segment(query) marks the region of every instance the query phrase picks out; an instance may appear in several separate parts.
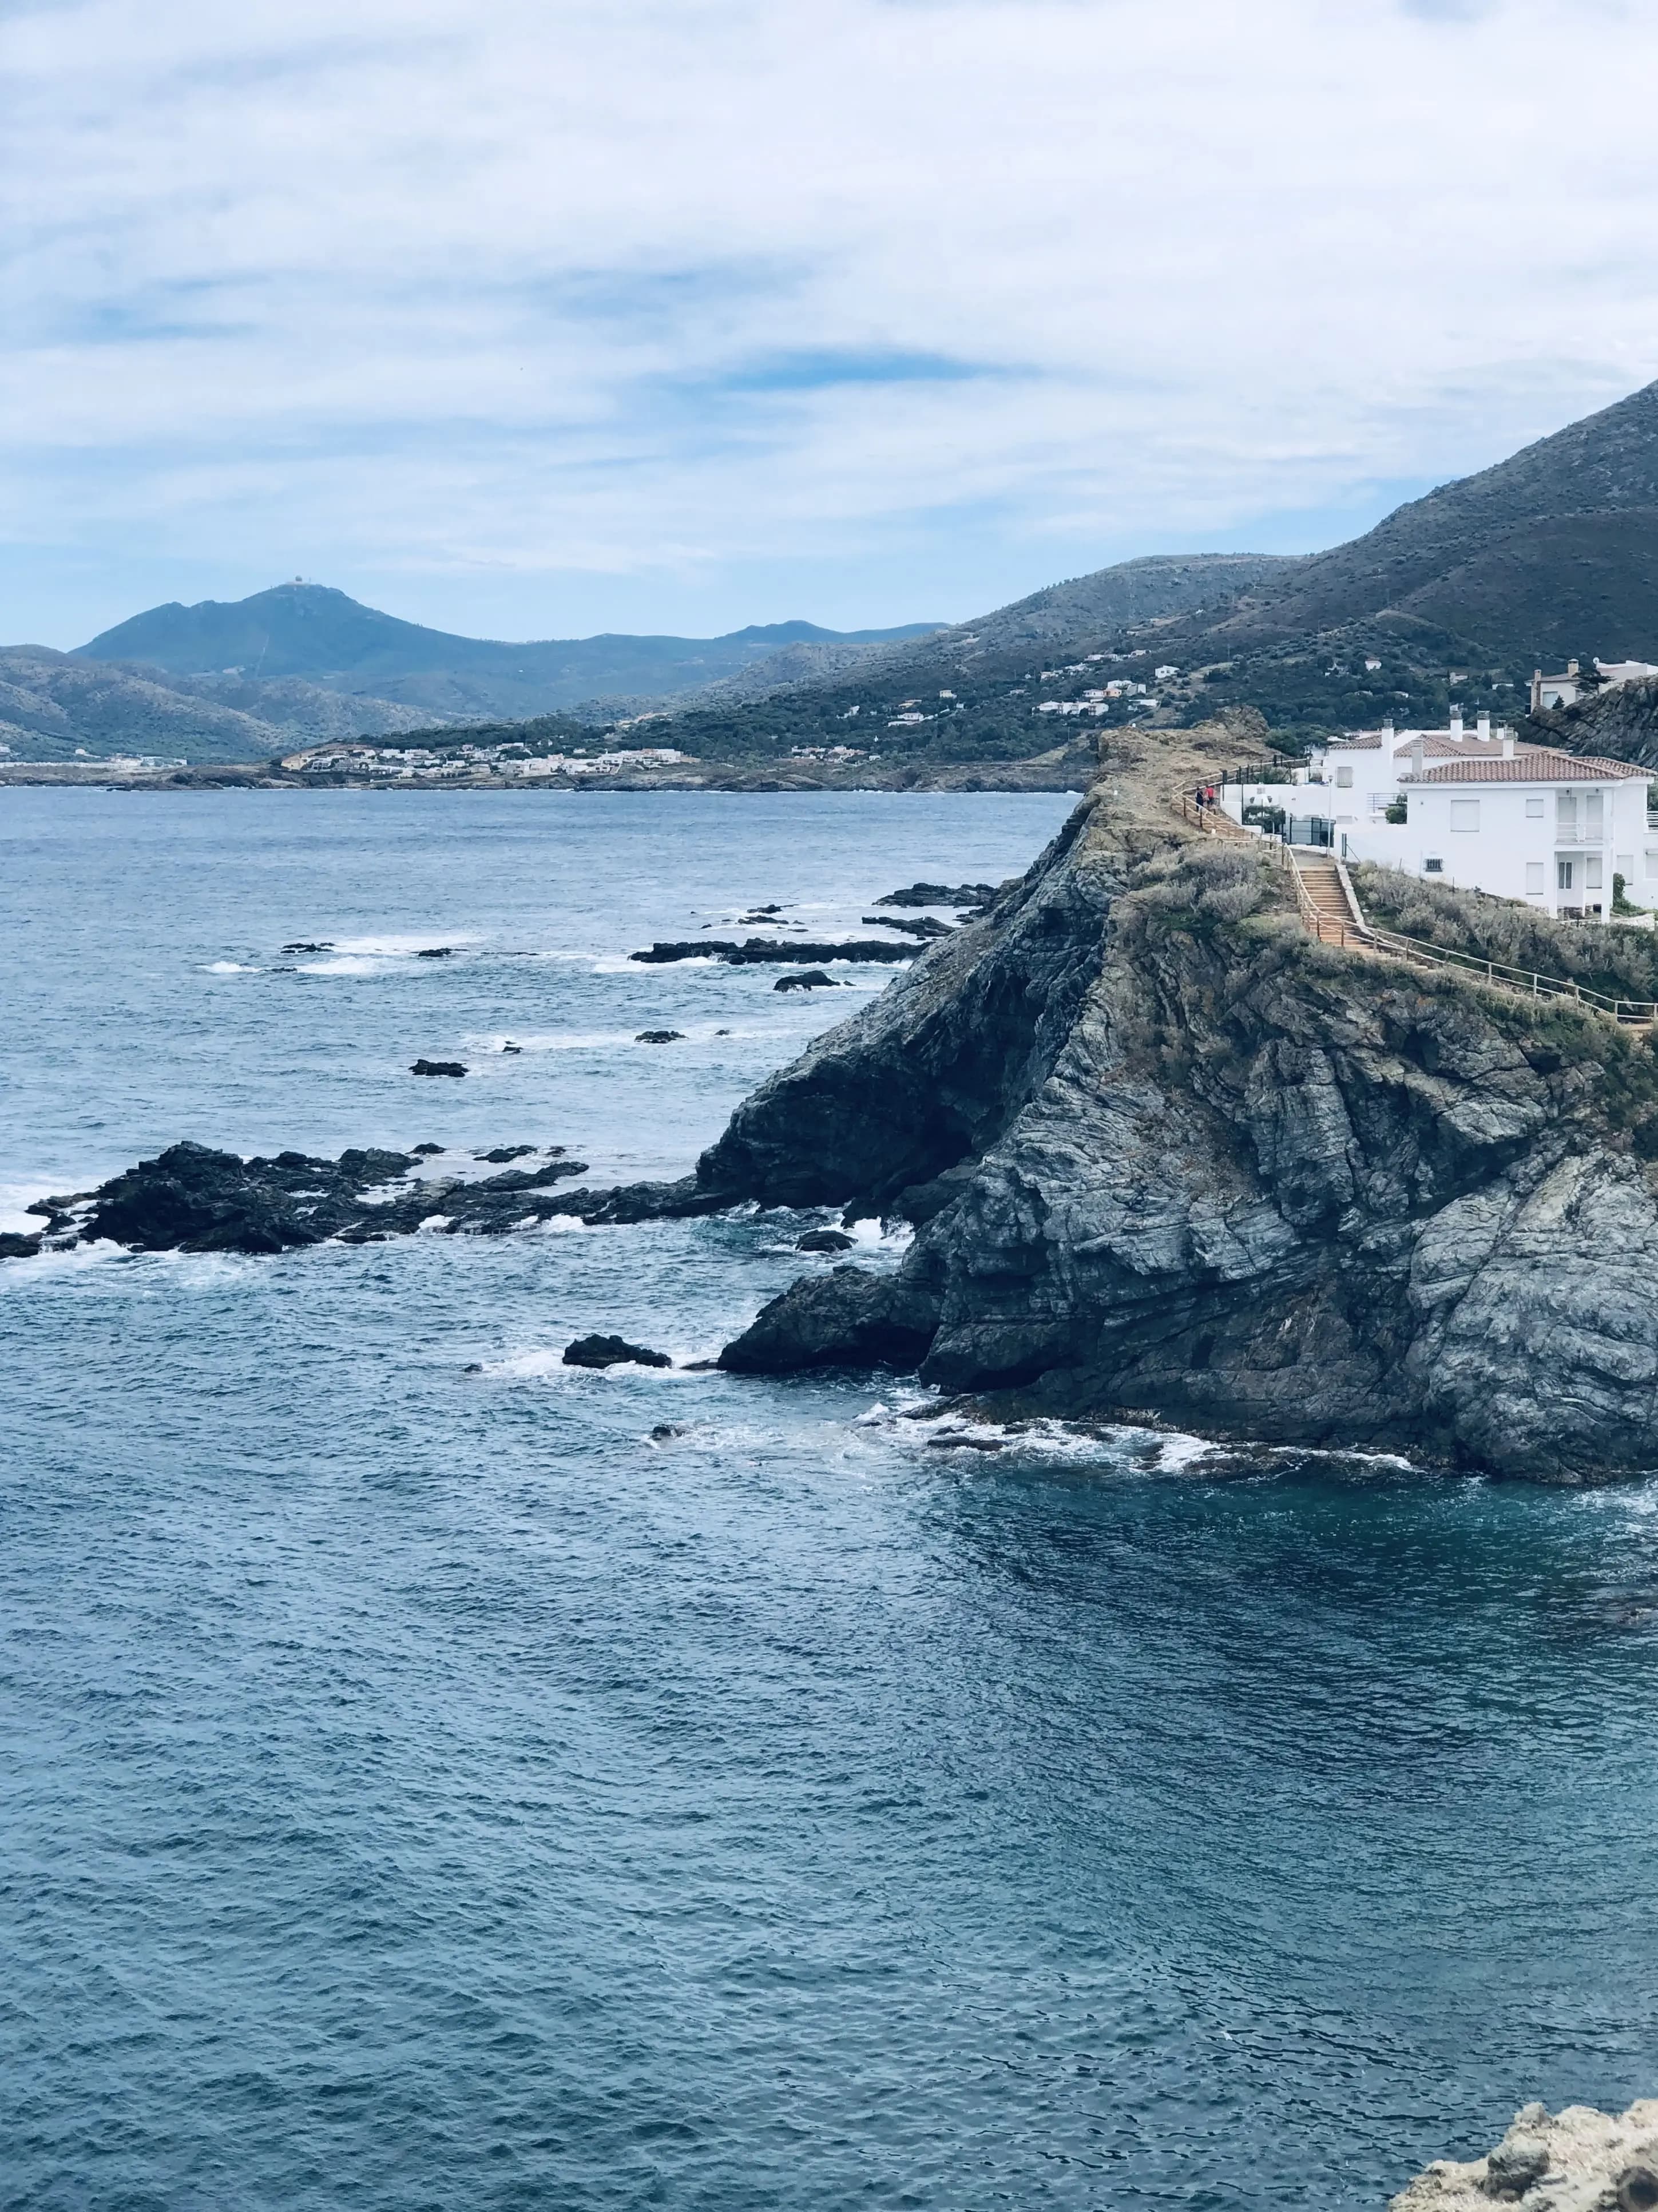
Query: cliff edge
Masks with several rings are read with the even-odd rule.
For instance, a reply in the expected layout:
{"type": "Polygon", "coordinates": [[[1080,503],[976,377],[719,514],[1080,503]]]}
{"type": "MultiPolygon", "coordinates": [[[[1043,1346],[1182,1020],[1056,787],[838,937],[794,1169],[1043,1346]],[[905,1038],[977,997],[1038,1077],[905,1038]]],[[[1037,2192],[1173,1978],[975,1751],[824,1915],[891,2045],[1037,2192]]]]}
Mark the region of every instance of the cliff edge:
{"type": "Polygon", "coordinates": [[[702,1188],[773,1205],[830,1204],[909,1219],[918,1233],[896,1274],[843,1267],[805,1279],[766,1308],[720,1362],[738,1372],[887,1361],[953,1391],[1013,1395],[1023,1411],[1163,1422],[1224,1437],[1394,1450],[1497,1473],[1573,1484],[1658,1465],[1658,1064],[1646,1036],[1570,1008],[1531,1006],[1455,977],[1320,945],[1300,929],[1284,878],[1265,848],[1185,825],[1169,795],[1236,755],[1236,738],[1215,729],[1130,739],[1026,878],[747,1100],[697,1170],[702,1188]]]}

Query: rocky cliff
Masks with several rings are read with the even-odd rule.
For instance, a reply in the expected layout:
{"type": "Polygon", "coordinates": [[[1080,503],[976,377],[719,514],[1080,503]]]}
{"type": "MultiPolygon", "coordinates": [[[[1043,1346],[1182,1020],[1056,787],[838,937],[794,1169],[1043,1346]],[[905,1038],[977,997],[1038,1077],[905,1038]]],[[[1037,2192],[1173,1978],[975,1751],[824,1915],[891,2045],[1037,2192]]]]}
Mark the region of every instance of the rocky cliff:
{"type": "Polygon", "coordinates": [[[827,1204],[908,1218],[918,1234],[895,1275],[845,1267],[805,1279],[772,1304],[722,1357],[727,1369],[767,1372],[878,1358],[919,1368],[924,1381],[1066,1416],[1150,1418],[1224,1437],[1399,1449],[1453,1464],[1570,1483],[1658,1465],[1658,1064],[1643,1034],[1315,944],[1299,930],[1281,877],[1263,849],[1193,832],[1167,805],[1168,788],[1226,745],[1220,734],[1114,761],[1047,854],[982,920],[933,949],[877,1002],[758,1090],[698,1167],[702,1188],[771,1204],[827,1204]]]}

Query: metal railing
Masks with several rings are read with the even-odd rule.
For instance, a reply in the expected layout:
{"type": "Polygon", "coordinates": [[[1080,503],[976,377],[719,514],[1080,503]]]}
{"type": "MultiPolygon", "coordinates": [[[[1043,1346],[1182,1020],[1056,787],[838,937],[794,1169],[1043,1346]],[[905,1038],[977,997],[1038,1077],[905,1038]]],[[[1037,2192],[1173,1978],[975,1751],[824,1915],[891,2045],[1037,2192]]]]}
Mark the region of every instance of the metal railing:
{"type": "Polygon", "coordinates": [[[1332,853],[1327,864],[1342,892],[1351,919],[1329,915],[1315,902],[1296,854],[1307,848],[1292,848],[1270,833],[1251,834],[1216,805],[1198,810],[1183,792],[1175,795],[1183,818],[1209,831],[1265,844],[1291,878],[1302,927],[1320,942],[1373,957],[1379,955],[1458,974],[1509,995],[1538,1003],[1566,1001],[1627,1027],[1650,1027],[1658,1023],[1658,1000],[1636,1000],[1610,996],[1570,980],[1543,975],[1376,927],[1366,918],[1344,863],[1332,853]]]}

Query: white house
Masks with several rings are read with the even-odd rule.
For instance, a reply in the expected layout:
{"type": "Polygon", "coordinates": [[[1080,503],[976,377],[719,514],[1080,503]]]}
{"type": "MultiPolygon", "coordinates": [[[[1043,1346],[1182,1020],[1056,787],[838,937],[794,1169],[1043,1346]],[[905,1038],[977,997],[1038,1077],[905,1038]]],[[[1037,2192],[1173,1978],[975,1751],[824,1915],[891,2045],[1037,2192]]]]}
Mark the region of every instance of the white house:
{"type": "Polygon", "coordinates": [[[1400,780],[1408,816],[1401,824],[1383,820],[1340,832],[1338,846],[1346,857],[1403,869],[1421,877],[1517,900],[1554,915],[1605,920],[1611,913],[1613,873],[1620,873],[1637,903],[1658,902],[1658,823],[1649,827],[1646,801],[1650,771],[1629,763],[1527,747],[1505,754],[1424,758],[1400,780]]]}
{"type": "MultiPolygon", "coordinates": [[[[1443,730],[1395,729],[1390,723],[1377,730],[1357,732],[1313,751],[1308,768],[1293,773],[1297,789],[1290,803],[1297,814],[1317,816],[1330,822],[1338,834],[1385,821],[1387,810],[1401,800],[1403,779],[1431,760],[1465,758],[1512,758],[1533,749],[1517,744],[1511,730],[1494,727],[1485,715],[1470,729],[1455,714],[1443,730]]],[[[1283,788],[1228,784],[1222,798],[1226,810],[1241,821],[1245,805],[1287,803],[1283,788]]]]}
{"type": "Polygon", "coordinates": [[[1606,664],[1597,658],[1594,664],[1597,680],[1584,678],[1578,660],[1570,659],[1564,672],[1550,675],[1539,669],[1534,672],[1531,685],[1530,710],[1533,715],[1556,707],[1573,705],[1585,691],[1619,688],[1625,684],[1658,677],[1658,665],[1634,660],[1606,664]]]}

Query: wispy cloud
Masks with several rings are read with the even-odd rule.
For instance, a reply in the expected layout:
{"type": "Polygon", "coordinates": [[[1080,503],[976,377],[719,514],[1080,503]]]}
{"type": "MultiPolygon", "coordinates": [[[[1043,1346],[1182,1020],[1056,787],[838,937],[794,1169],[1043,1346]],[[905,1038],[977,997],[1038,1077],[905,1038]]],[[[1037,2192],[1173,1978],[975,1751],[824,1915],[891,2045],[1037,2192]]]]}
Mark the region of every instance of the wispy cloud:
{"type": "Polygon", "coordinates": [[[847,622],[958,612],[1133,550],[1267,538],[1479,465],[1658,374],[1658,292],[1649,248],[1658,159],[1644,111],[1658,57],[1651,12],[1575,0],[495,0],[484,10],[459,0],[246,0],[237,9],[70,0],[0,17],[12,101],[4,155],[14,216],[0,271],[0,490],[12,547],[0,633],[75,641],[142,598],[236,592],[301,568],[429,619],[502,632],[645,623],[718,627],[799,611],[847,622]],[[1560,114],[1594,29],[1594,129],[1560,114]]]}

